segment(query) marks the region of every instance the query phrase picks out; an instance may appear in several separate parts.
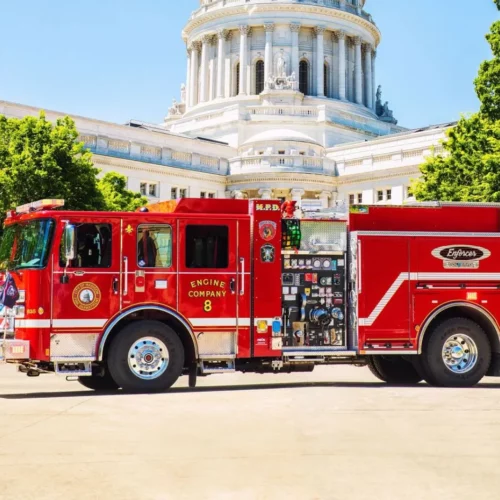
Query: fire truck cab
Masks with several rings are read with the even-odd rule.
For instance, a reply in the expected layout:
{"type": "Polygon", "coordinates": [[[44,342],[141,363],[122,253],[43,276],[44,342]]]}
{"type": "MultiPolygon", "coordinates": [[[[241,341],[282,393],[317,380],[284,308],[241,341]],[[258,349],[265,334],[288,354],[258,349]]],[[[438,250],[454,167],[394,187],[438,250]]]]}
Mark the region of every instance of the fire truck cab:
{"type": "Polygon", "coordinates": [[[169,389],[181,375],[188,375],[192,387],[198,376],[229,372],[288,373],[292,371],[312,371],[317,364],[349,364],[368,367],[380,380],[395,384],[416,384],[423,380],[439,386],[473,386],[486,375],[500,376],[500,259],[500,207],[492,205],[421,204],[417,206],[354,206],[347,215],[334,210],[302,215],[286,210],[276,200],[242,200],[184,199],[166,206],[152,206],[136,213],[64,212],[62,200],[44,200],[26,205],[8,214],[0,249],[0,264],[12,274],[21,295],[13,310],[4,310],[1,360],[17,364],[20,371],[32,376],[53,372],[77,380],[93,390],[157,391],[169,389]]]}

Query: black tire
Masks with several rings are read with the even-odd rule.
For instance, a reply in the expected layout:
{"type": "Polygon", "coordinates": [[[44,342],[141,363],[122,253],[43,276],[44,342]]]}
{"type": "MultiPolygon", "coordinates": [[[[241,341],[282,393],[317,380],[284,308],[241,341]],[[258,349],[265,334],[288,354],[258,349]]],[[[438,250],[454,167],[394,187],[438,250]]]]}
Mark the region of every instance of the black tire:
{"type": "MultiPolygon", "coordinates": [[[[441,387],[471,387],[477,384],[486,374],[489,368],[492,356],[490,343],[484,331],[477,323],[465,318],[452,318],[439,324],[429,333],[430,337],[424,348],[421,365],[426,379],[430,384],[441,387]],[[456,372],[448,367],[443,358],[443,349],[446,342],[450,340],[459,344],[464,341],[462,335],[469,337],[475,344],[477,355],[475,362],[466,372],[456,372]]],[[[468,349],[463,353],[472,355],[472,351],[468,349]]],[[[468,343],[464,343],[466,349],[468,347],[468,343]]],[[[464,356],[464,360],[471,359],[464,356]]]]}
{"type": "MultiPolygon", "coordinates": [[[[128,325],[116,335],[110,346],[108,357],[108,364],[111,375],[125,392],[158,392],[167,390],[176,382],[182,372],[184,364],[184,348],[177,334],[169,326],[157,321],[138,321],[128,325]],[[164,357],[158,361],[161,365],[161,374],[156,376],[156,372],[140,371],[141,367],[133,362],[141,358],[131,355],[129,364],[129,351],[136,345],[136,352],[140,352],[138,341],[147,338],[151,339],[150,345],[160,357],[165,355],[160,343],[164,344],[167,350],[168,358],[164,357]]],[[[148,353],[142,353],[144,363],[148,353]]],[[[141,349],[146,347],[144,341],[144,345],[140,344],[141,349]]],[[[150,365],[156,367],[155,363],[150,365]]]]}
{"type": "Polygon", "coordinates": [[[368,367],[374,376],[382,381],[392,385],[415,385],[422,381],[422,378],[415,368],[412,363],[399,356],[382,356],[372,356],[368,357],[368,367]]]}
{"type": "Polygon", "coordinates": [[[119,386],[114,380],[107,370],[104,375],[96,374],[89,377],[79,377],[78,380],[80,384],[89,389],[96,391],[115,391],[119,389],[119,386]]]}

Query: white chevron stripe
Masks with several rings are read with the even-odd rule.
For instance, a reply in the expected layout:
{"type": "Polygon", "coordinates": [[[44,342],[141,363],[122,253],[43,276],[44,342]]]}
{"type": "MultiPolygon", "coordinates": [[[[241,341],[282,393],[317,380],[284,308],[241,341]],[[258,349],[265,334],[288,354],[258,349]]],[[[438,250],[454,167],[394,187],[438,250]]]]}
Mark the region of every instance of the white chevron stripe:
{"type": "Polygon", "coordinates": [[[441,281],[464,281],[468,280],[479,281],[500,281],[500,273],[479,273],[466,272],[462,273],[402,273],[399,275],[372,312],[367,318],[359,318],[359,326],[372,326],[382,312],[404,282],[409,281],[426,281],[430,280],[441,281]]]}

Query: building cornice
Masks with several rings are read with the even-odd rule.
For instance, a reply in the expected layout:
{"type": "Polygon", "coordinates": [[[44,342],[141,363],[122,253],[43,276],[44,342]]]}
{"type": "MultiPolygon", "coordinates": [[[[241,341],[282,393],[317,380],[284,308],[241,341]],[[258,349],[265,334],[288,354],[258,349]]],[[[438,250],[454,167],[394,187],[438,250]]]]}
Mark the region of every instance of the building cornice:
{"type": "Polygon", "coordinates": [[[343,175],[339,177],[336,177],[336,185],[340,186],[353,183],[370,182],[401,177],[415,174],[419,175],[420,171],[418,166],[413,166],[409,167],[405,166],[403,167],[397,167],[380,170],[374,170],[367,172],[343,175]]]}
{"type": "Polygon", "coordinates": [[[139,161],[108,157],[93,153],[92,160],[96,166],[103,165],[115,168],[120,168],[137,171],[170,176],[201,181],[215,182],[225,186],[226,183],[226,176],[221,174],[211,174],[202,172],[195,170],[190,170],[173,166],[157,166],[139,161]]]}
{"type": "MultiPolygon", "coordinates": [[[[270,4],[256,4],[252,6],[252,15],[249,19],[249,26],[253,24],[252,22],[256,15],[261,13],[270,17],[270,13],[282,14],[283,13],[314,14],[329,17],[335,20],[341,19],[352,23],[364,29],[372,35],[376,47],[380,43],[381,37],[381,33],[375,25],[359,16],[339,9],[311,5],[289,4],[282,5],[270,4]]],[[[244,4],[239,6],[225,7],[198,15],[189,21],[182,33],[183,40],[187,41],[191,36],[195,30],[201,27],[208,22],[226,19],[231,16],[245,15],[249,17],[248,6],[244,4]]]]}
{"type": "Polygon", "coordinates": [[[439,127],[431,128],[420,131],[411,130],[399,133],[380,136],[374,139],[364,142],[351,142],[337,145],[327,149],[327,154],[339,153],[346,150],[361,149],[370,149],[375,146],[395,142],[393,143],[399,142],[405,139],[409,139],[417,137],[423,137],[444,134],[446,131],[454,126],[445,126],[439,127]]]}

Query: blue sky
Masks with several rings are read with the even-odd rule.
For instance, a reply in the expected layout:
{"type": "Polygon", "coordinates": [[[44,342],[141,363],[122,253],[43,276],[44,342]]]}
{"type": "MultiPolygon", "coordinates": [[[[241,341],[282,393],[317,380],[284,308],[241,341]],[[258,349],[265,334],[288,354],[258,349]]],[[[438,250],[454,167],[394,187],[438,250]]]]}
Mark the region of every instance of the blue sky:
{"type": "MultiPolygon", "coordinates": [[[[81,2],[62,0],[0,0],[2,7],[2,27],[0,31],[0,99],[121,123],[134,119],[157,123],[161,122],[174,96],[178,97],[180,84],[185,81],[185,48],[179,34],[189,15],[198,5],[198,0],[88,0],[81,2]]],[[[492,55],[484,36],[499,14],[491,0],[368,0],[366,6],[381,30],[383,39],[378,51],[377,64],[377,81],[383,88],[383,99],[388,100],[401,126],[416,127],[456,120],[461,112],[473,112],[479,107],[472,83],[481,62],[492,55]]]]}

